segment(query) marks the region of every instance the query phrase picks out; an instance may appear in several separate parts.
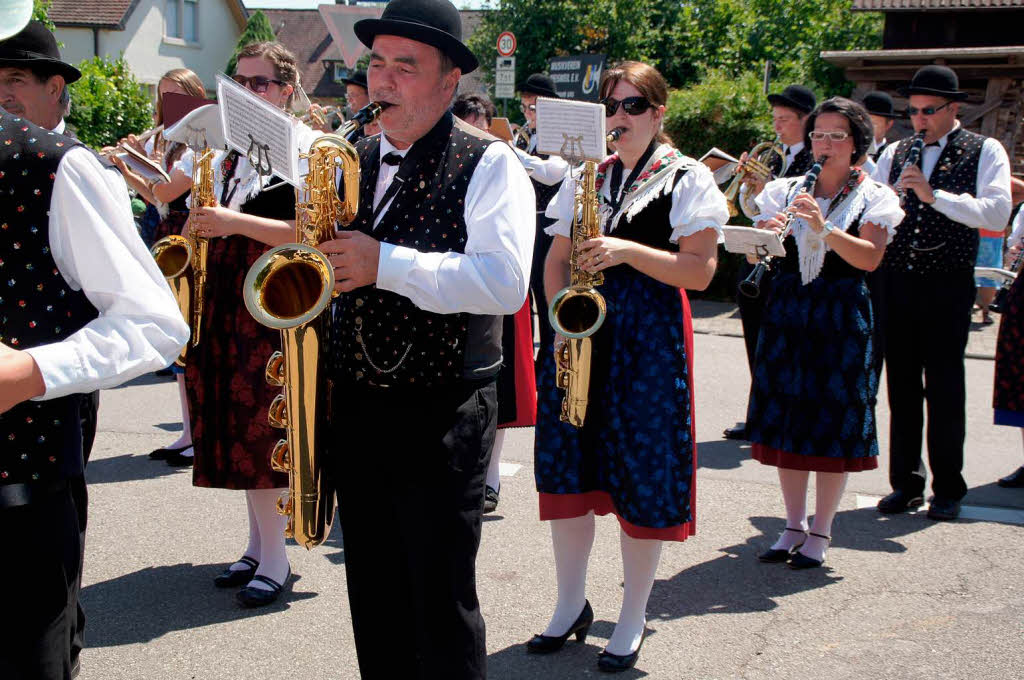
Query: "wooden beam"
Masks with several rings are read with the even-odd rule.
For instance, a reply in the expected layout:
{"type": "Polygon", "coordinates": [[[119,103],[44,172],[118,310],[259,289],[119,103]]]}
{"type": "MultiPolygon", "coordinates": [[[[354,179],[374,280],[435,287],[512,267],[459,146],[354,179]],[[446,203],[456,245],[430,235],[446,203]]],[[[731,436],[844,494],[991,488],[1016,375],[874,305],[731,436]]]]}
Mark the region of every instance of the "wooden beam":
{"type": "MultiPolygon", "coordinates": [[[[848,80],[861,81],[909,80],[918,69],[927,64],[921,63],[902,66],[889,65],[849,68],[844,71],[848,80]]],[[[1024,66],[1003,64],[999,65],[963,65],[951,64],[950,66],[957,74],[961,81],[973,79],[1006,78],[1019,78],[1024,77],[1024,66]]]]}
{"type": "Polygon", "coordinates": [[[1003,97],[1009,88],[1012,81],[1010,78],[994,78],[988,81],[986,90],[985,101],[977,113],[982,116],[981,133],[986,136],[995,136],[997,129],[997,122],[998,110],[1003,103],[1003,97]]]}

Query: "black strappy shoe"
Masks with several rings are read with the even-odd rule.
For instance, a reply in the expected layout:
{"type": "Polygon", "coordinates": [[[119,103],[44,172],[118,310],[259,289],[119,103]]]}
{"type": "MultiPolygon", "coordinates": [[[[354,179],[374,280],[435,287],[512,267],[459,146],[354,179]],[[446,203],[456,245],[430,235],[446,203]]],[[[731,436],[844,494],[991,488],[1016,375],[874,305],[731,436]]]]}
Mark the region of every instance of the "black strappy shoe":
{"type": "Polygon", "coordinates": [[[258,581],[271,587],[270,591],[250,586],[241,589],[236,595],[239,602],[242,606],[251,608],[268,605],[276,601],[291,577],[290,567],[283,584],[263,575],[256,575],[252,577],[251,581],[258,581]]]}
{"type": "Polygon", "coordinates": [[[214,579],[214,585],[219,588],[227,588],[242,585],[249,582],[253,577],[260,562],[248,556],[244,556],[235,562],[248,565],[248,568],[237,570],[226,569],[214,579]]]}
{"type": "Polygon", "coordinates": [[[633,668],[638,660],[641,649],[647,633],[646,627],[642,633],[640,642],[636,650],[629,654],[623,655],[616,655],[603,650],[599,653],[597,664],[599,670],[603,672],[621,672],[633,668]]]}
{"type": "MultiPolygon", "coordinates": [[[[766,563],[780,563],[787,562],[792,556],[802,545],[803,545],[803,542],[788,549],[770,549],[758,555],[759,561],[766,563]]],[[[803,534],[806,540],[807,532],[801,529],[797,529],[786,527],[784,531],[790,531],[803,534]]]]}
{"type": "Polygon", "coordinates": [[[589,601],[585,601],[584,607],[581,613],[565,634],[558,636],[547,636],[540,634],[534,636],[527,644],[527,652],[535,654],[547,654],[559,651],[571,635],[575,635],[578,643],[584,643],[594,619],[594,614],[589,601]]]}
{"type": "MultiPolygon", "coordinates": [[[[824,559],[819,560],[811,558],[798,551],[792,555],[788,565],[791,569],[799,570],[823,567],[824,559]]],[[[812,536],[824,539],[827,543],[831,543],[831,537],[809,531],[809,536],[812,536]]]]}

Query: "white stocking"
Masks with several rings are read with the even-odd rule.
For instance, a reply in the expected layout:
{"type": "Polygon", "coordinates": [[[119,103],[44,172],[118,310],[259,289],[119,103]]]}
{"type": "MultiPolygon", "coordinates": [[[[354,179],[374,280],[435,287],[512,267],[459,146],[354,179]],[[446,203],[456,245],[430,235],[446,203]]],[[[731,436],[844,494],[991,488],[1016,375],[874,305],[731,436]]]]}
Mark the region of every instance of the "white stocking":
{"type": "MultiPolygon", "coordinates": [[[[176,379],[179,390],[179,396],[182,418],[183,428],[182,435],[174,442],[166,447],[168,448],[179,448],[185,446],[191,446],[192,442],[190,418],[187,395],[185,385],[184,374],[177,374],[176,379]]],[[[192,450],[181,451],[181,455],[188,457],[192,456],[192,450]]]]}
{"type": "Polygon", "coordinates": [[[636,539],[629,536],[620,528],[620,540],[623,564],[624,584],[623,599],[619,618],[612,636],[606,648],[607,652],[618,655],[627,655],[639,648],[646,622],[646,607],[653,584],[662,548],[662,540],[636,539]]]}
{"type": "MultiPolygon", "coordinates": [[[[243,553],[243,555],[258,561],[260,558],[260,540],[259,529],[253,509],[252,501],[248,492],[245,494],[247,509],[249,534],[248,543],[243,553]]],[[[233,571],[237,571],[249,569],[250,565],[240,562],[236,562],[228,568],[233,571]]]]}
{"type": "MultiPolygon", "coordinates": [[[[832,524],[848,479],[848,473],[817,472],[815,481],[816,487],[816,503],[814,519],[810,531],[831,538],[832,524]]],[[[822,560],[829,543],[827,540],[811,535],[801,550],[808,558],[822,560]]]]}
{"type": "Polygon", "coordinates": [[[500,491],[500,465],[503,446],[505,439],[505,429],[500,429],[496,431],[489,466],[487,471],[485,484],[496,491],[500,491]]]}
{"type": "MultiPolygon", "coordinates": [[[[283,489],[254,489],[246,492],[258,528],[260,549],[259,564],[256,574],[266,576],[283,585],[289,570],[289,565],[285,549],[284,531],[287,524],[287,517],[278,514],[276,504],[283,489]]],[[[254,580],[250,585],[261,589],[270,590],[270,586],[254,580]]]]}
{"type": "MultiPolygon", "coordinates": [[[[786,527],[806,531],[808,527],[807,520],[806,503],[809,475],[807,471],[786,469],[779,467],[778,472],[787,518],[786,527]]],[[[778,550],[790,550],[804,542],[805,538],[803,534],[792,531],[783,531],[779,538],[770,548],[778,550]]]]}
{"type": "Polygon", "coordinates": [[[587,566],[595,534],[595,517],[591,512],[581,517],[554,520],[550,521],[558,591],[558,598],[555,611],[549,624],[543,634],[547,636],[563,636],[581,613],[586,602],[585,591],[587,566]]]}

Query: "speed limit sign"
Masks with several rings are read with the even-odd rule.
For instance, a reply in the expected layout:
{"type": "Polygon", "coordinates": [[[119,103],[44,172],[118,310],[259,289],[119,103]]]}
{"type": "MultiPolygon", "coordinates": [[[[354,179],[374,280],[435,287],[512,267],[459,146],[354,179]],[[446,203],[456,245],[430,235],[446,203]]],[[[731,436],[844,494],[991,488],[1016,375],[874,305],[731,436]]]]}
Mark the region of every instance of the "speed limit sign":
{"type": "Polygon", "coordinates": [[[500,56],[507,57],[513,55],[517,47],[516,39],[513,33],[509,31],[505,31],[500,34],[497,39],[497,51],[500,56]]]}

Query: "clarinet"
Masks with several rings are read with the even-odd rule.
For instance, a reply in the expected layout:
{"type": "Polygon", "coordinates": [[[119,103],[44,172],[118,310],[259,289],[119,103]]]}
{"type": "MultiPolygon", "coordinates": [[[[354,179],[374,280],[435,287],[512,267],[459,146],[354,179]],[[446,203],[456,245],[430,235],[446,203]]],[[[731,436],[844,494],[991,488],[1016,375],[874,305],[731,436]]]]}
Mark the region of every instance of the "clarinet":
{"type": "MultiPolygon", "coordinates": [[[[759,261],[749,275],[738,285],[740,293],[750,298],[757,298],[760,294],[760,283],[771,261],[771,255],[759,256],[759,261]]],[[[796,195],[806,192],[810,195],[813,191],[827,156],[819,156],[806,174],[803,182],[796,195]]],[[[785,209],[786,219],[779,237],[780,241],[783,241],[791,234],[795,217],[791,204],[785,209]]]]}
{"type": "MultiPolygon", "coordinates": [[[[897,183],[901,180],[904,173],[909,167],[919,164],[925,143],[924,140],[926,132],[922,131],[915,134],[905,161],[901,169],[900,176],[897,183]]],[[[907,198],[907,190],[901,187],[898,192],[899,201],[901,206],[905,205],[907,198]]]]}

